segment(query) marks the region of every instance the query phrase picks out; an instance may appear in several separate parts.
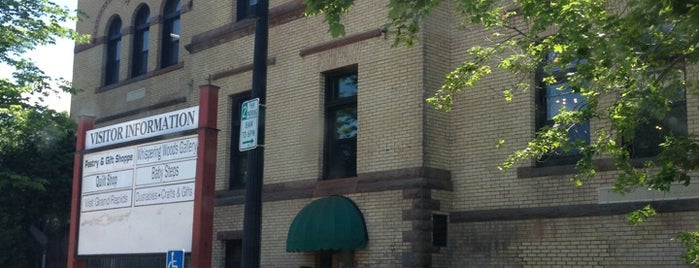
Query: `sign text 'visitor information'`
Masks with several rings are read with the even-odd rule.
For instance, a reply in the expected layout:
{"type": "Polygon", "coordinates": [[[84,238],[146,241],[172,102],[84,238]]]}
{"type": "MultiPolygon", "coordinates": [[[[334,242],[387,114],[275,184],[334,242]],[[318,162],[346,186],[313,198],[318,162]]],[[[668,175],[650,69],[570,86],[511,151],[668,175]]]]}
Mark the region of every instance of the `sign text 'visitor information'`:
{"type": "Polygon", "coordinates": [[[198,106],[180,110],[113,125],[87,131],[85,149],[92,149],[121,143],[131,141],[194,129],[198,128],[198,106]]]}

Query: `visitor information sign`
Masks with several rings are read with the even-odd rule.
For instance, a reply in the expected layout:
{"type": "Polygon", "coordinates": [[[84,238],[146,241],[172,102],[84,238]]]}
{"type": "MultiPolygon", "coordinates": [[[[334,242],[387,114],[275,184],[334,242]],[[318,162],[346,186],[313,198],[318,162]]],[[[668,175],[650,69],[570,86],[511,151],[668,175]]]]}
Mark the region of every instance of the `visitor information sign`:
{"type": "MultiPolygon", "coordinates": [[[[78,255],[91,255],[162,253],[173,248],[180,248],[191,252],[196,165],[198,146],[198,139],[196,135],[192,135],[84,154],[82,164],[82,178],[80,202],[80,216],[78,232],[78,255]]],[[[193,108],[165,114],[164,118],[189,117],[193,108]]],[[[100,133],[106,129],[119,132],[119,127],[110,126],[91,132],[100,133]]],[[[158,117],[150,117],[146,122],[159,121],[158,117]]],[[[163,129],[166,133],[171,129],[163,129]]]]}

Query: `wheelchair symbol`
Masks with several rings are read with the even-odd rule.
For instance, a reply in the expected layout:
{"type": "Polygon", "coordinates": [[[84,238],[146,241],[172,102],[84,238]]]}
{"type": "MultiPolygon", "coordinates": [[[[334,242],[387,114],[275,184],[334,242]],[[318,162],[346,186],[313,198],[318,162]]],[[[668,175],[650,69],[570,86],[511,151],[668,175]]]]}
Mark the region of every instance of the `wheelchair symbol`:
{"type": "Polygon", "coordinates": [[[175,252],[169,252],[171,253],[170,260],[167,265],[167,268],[179,268],[178,263],[177,265],[177,260],[175,258],[175,252]]]}
{"type": "Polygon", "coordinates": [[[184,263],[182,263],[184,260],[184,251],[169,251],[168,254],[167,259],[166,268],[184,268],[184,263]]]}

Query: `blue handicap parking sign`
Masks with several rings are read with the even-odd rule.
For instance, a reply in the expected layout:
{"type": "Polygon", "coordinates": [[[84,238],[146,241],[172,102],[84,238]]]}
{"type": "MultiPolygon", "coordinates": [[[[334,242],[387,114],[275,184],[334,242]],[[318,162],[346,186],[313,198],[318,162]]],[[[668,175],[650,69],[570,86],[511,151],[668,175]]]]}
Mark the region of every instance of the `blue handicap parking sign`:
{"type": "Polygon", "coordinates": [[[166,261],[166,268],[184,268],[184,258],[185,254],[184,250],[170,250],[167,252],[166,261]]]}

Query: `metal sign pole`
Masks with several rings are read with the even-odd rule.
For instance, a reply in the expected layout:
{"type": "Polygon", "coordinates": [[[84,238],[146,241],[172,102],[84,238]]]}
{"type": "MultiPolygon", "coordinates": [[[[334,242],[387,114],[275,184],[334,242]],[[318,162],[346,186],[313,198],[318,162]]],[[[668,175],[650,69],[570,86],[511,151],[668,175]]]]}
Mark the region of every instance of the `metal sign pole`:
{"type": "Polygon", "coordinates": [[[260,107],[259,112],[259,119],[258,142],[260,146],[248,152],[248,158],[244,218],[244,226],[242,256],[242,267],[251,268],[255,268],[260,267],[261,229],[262,204],[261,200],[263,180],[264,138],[267,68],[268,34],[268,12],[269,0],[250,0],[250,4],[257,17],[255,33],[253,67],[252,98],[259,98],[260,107]]]}

